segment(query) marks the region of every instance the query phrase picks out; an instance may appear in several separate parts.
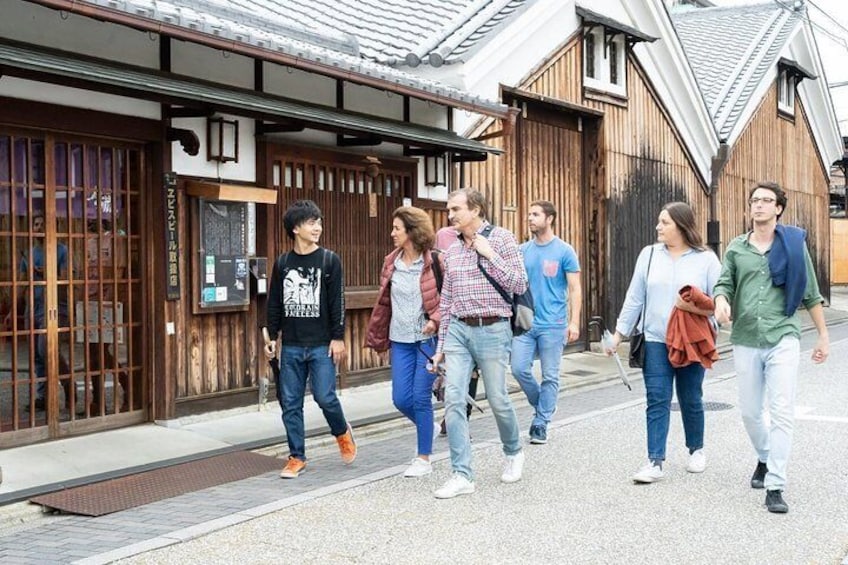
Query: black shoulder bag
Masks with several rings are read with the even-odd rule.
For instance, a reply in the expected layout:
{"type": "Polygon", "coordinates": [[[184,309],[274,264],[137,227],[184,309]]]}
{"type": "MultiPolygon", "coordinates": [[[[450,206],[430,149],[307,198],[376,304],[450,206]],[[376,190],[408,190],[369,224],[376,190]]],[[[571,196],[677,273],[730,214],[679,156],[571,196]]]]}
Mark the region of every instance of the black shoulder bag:
{"type": "Polygon", "coordinates": [[[637,329],[631,336],[630,341],[629,367],[633,368],[643,368],[645,355],[645,337],[644,333],[647,296],[647,287],[651,264],[654,251],[654,247],[652,244],[645,280],[645,292],[642,310],[640,317],[641,325],[641,330],[637,329]]]}

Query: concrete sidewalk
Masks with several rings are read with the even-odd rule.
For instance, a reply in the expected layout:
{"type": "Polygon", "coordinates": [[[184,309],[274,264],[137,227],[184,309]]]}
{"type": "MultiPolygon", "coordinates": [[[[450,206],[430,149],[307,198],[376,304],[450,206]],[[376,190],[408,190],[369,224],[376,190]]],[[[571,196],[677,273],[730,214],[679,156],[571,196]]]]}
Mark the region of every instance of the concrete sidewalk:
{"type": "MultiPolygon", "coordinates": [[[[272,398],[262,410],[254,407],[207,414],[156,424],[149,424],[5,450],[0,455],[3,480],[0,490],[0,505],[21,501],[38,494],[81,485],[234,450],[253,449],[281,444],[285,441],[279,407],[272,398]]],[[[389,382],[343,390],[340,395],[347,416],[360,438],[373,431],[385,431],[386,427],[407,425],[392,404],[389,382]]],[[[583,388],[619,382],[615,362],[598,351],[598,344],[593,343],[594,352],[567,353],[563,366],[562,395],[583,388]]],[[[312,443],[330,440],[323,416],[314,401],[305,404],[306,427],[312,443]]],[[[825,309],[829,325],[848,321],[848,287],[834,288],[832,306],[825,309]]],[[[722,329],[719,338],[720,350],[728,350],[728,330],[722,329]]],[[[813,328],[809,318],[804,311],[802,315],[805,331],[813,328]]],[[[642,378],[639,370],[629,370],[631,382],[642,378]]],[[[285,445],[278,451],[283,454],[285,445]]]]}

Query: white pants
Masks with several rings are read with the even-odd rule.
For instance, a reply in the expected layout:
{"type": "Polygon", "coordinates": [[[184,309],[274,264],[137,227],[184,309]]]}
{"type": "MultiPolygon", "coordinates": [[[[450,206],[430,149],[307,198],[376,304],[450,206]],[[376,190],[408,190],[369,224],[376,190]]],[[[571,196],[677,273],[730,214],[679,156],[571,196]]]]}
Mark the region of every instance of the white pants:
{"type": "Polygon", "coordinates": [[[786,472],[790,453],[794,419],[794,409],[797,378],[800,356],[800,342],[796,337],[788,336],[771,348],[755,348],[738,345],[734,346],[734,362],[737,374],[739,403],[745,427],[760,461],[767,463],[768,471],[764,483],[766,490],[783,490],[786,483],[786,472]],[[764,405],[764,397],[767,392],[767,405],[764,405]]]}

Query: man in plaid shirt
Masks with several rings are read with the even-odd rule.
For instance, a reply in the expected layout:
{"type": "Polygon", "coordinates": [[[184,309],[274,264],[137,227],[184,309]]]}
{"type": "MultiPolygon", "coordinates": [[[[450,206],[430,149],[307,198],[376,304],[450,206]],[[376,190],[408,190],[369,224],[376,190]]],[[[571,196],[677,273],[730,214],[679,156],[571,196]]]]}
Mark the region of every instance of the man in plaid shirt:
{"type": "Polygon", "coordinates": [[[468,424],[465,416],[466,394],[472,369],[476,363],[480,370],[489,403],[496,420],[506,460],[501,482],[512,483],[521,479],[524,462],[517,419],[507,392],[505,375],[513,335],[510,322],[512,308],[480,270],[484,269],[509,294],[526,292],[528,281],[522,257],[513,233],[499,227],[493,227],[486,221],[488,204],[484,195],[475,189],[461,189],[450,194],[447,204],[450,224],[460,233],[459,240],[445,252],[445,272],[440,304],[441,320],[437,349],[433,359],[433,371],[444,358],[446,365],[446,381],[445,398],[447,427],[453,475],[435,494],[436,498],[449,498],[474,492],[475,486],[471,463],[472,457],[468,424]]]}

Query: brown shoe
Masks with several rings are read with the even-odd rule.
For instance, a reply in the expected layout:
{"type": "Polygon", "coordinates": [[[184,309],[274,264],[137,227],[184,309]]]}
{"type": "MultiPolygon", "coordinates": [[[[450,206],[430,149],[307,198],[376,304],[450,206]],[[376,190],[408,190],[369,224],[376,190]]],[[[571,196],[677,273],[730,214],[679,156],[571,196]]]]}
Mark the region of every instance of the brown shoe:
{"type": "Polygon", "coordinates": [[[293,479],[298,477],[300,473],[304,471],[306,466],[306,462],[295,457],[289,456],[287,463],[280,473],[280,477],[286,479],[293,479]]]}
{"type": "Polygon", "coordinates": [[[348,428],[346,432],[340,436],[336,437],[342,459],[345,464],[352,464],[356,458],[357,452],[357,448],[355,440],[353,436],[352,429],[348,423],[348,428]]]}

